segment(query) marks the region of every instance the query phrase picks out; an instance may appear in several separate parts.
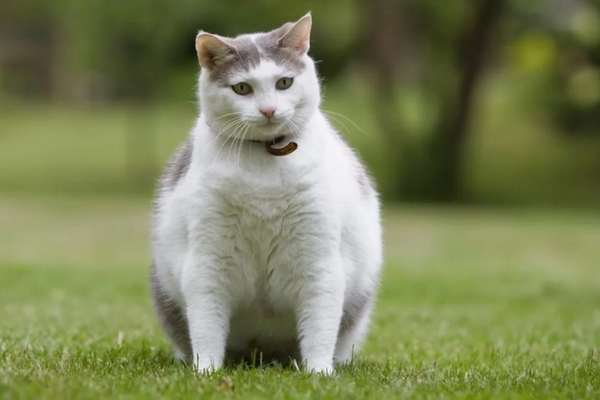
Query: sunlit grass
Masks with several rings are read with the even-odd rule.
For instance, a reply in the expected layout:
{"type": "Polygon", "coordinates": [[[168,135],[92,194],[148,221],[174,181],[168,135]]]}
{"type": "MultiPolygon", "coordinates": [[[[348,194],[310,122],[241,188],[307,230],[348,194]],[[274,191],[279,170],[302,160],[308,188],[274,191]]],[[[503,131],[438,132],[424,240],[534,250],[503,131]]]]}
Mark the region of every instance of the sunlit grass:
{"type": "Polygon", "coordinates": [[[317,377],[278,368],[231,368],[210,378],[200,377],[172,360],[170,348],[156,322],[150,305],[146,273],[149,262],[148,233],[150,201],[51,197],[36,199],[0,196],[0,398],[192,398],[205,397],[268,398],[398,398],[406,395],[421,398],[546,398],[598,398],[600,394],[600,245],[600,214],[579,212],[540,212],[412,208],[393,208],[386,211],[386,267],[373,327],[363,351],[353,365],[339,369],[335,378],[317,377]]]}

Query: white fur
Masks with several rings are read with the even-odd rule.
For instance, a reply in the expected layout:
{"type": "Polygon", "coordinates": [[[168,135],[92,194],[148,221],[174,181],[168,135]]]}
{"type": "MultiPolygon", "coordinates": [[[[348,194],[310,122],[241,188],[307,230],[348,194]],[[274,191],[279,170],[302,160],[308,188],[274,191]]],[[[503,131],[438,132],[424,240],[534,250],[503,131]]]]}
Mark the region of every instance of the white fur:
{"type": "Polygon", "coordinates": [[[159,199],[154,242],[154,256],[158,278],[167,293],[187,311],[195,366],[200,372],[222,367],[225,348],[239,348],[252,339],[272,347],[299,338],[302,360],[310,371],[331,373],[335,362],[348,362],[358,348],[367,330],[370,308],[347,334],[337,337],[344,304],[363,293],[375,293],[382,259],[381,229],[377,193],[371,189],[365,191],[356,180],[360,164],[351,150],[338,135],[319,109],[320,91],[313,61],[305,54],[303,58],[307,66],[287,91],[275,90],[275,81],[290,74],[273,62],[264,61],[255,69],[234,79],[253,85],[254,94],[240,97],[230,89],[210,84],[207,71],[201,71],[199,92],[202,112],[193,131],[194,149],[189,171],[174,189],[162,192],[159,199]],[[299,148],[290,155],[278,157],[268,154],[264,144],[234,141],[234,136],[267,140],[282,134],[293,134],[299,148]],[[277,124],[268,124],[257,109],[263,106],[276,107],[277,124]],[[234,118],[242,118],[236,126],[234,118]]]}

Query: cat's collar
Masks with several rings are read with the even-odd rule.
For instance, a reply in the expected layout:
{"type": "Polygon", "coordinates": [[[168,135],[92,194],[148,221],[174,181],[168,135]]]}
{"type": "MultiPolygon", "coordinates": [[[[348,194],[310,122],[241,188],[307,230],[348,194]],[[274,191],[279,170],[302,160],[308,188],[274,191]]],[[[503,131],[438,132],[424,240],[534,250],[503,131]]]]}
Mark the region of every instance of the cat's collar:
{"type": "Polygon", "coordinates": [[[287,135],[282,135],[278,136],[273,139],[269,140],[249,139],[248,140],[249,142],[254,143],[262,143],[272,145],[278,144],[282,142],[286,139],[287,135]]]}
{"type": "Polygon", "coordinates": [[[298,148],[298,144],[294,141],[290,141],[285,147],[281,148],[273,148],[272,146],[276,145],[284,141],[287,137],[287,135],[281,135],[277,137],[268,141],[264,141],[253,139],[247,140],[252,143],[264,143],[268,152],[272,155],[277,156],[283,156],[288,155],[294,152],[298,148]]]}

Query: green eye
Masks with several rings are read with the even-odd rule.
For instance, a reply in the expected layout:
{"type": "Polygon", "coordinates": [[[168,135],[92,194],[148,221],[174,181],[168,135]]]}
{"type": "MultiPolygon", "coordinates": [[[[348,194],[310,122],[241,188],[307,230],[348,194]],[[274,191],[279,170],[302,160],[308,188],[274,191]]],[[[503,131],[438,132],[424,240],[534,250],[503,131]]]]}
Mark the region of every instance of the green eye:
{"type": "Polygon", "coordinates": [[[232,88],[233,90],[236,94],[244,96],[250,94],[252,91],[252,87],[248,84],[244,82],[243,82],[233,85],[232,88]]]}
{"type": "Polygon", "coordinates": [[[285,90],[291,87],[292,84],[294,79],[290,77],[286,77],[279,79],[276,84],[276,89],[281,90],[285,90]]]}

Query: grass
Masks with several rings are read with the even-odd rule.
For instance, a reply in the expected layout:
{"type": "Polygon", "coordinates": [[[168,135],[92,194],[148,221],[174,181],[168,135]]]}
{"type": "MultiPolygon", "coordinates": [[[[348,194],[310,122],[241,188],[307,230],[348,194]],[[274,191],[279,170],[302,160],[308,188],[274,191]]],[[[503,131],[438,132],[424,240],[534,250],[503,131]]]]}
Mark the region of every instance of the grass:
{"type": "Polygon", "coordinates": [[[373,326],[362,353],[352,365],[339,369],[335,377],[312,376],[278,368],[231,368],[210,377],[200,377],[172,360],[170,348],[157,324],[150,305],[146,273],[149,262],[148,235],[149,201],[136,199],[57,197],[34,197],[0,196],[0,399],[45,399],[258,398],[449,398],[600,398],[600,214],[592,212],[508,211],[464,209],[393,208],[386,210],[386,266],[373,326]]]}

